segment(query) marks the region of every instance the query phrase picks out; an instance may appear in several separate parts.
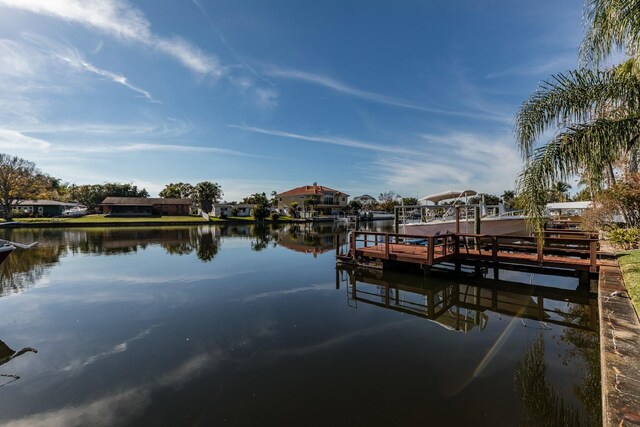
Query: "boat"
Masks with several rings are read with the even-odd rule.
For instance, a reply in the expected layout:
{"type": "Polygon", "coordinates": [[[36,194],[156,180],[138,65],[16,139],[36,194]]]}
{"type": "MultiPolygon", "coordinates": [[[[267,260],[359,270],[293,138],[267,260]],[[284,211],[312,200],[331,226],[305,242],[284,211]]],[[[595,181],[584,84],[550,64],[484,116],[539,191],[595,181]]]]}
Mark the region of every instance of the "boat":
{"type": "Polygon", "coordinates": [[[30,249],[38,243],[36,242],[27,245],[0,239],[0,264],[2,264],[14,250],[18,247],[24,249],[30,249]]]}
{"type": "Polygon", "coordinates": [[[384,211],[365,211],[361,213],[360,218],[363,220],[385,220],[394,219],[395,217],[393,213],[389,213],[384,211]]]}
{"type": "Polygon", "coordinates": [[[475,208],[479,208],[480,216],[480,230],[481,234],[500,235],[529,235],[526,223],[526,216],[520,211],[507,211],[502,204],[495,206],[486,206],[483,201],[477,205],[470,205],[467,200],[471,196],[475,196],[478,192],[471,190],[452,190],[431,195],[419,199],[420,206],[401,207],[400,216],[402,220],[400,231],[405,234],[420,235],[433,235],[455,233],[471,234],[475,232],[475,208]],[[459,213],[459,221],[456,221],[456,205],[460,206],[459,213]],[[420,212],[416,219],[416,212],[420,212]],[[447,201],[444,205],[438,204],[447,201]]]}
{"type": "Polygon", "coordinates": [[[8,243],[0,245],[0,264],[2,264],[7,257],[16,249],[16,247],[8,243]]]}
{"type": "Polygon", "coordinates": [[[88,209],[87,207],[82,205],[78,205],[69,209],[64,210],[61,215],[64,217],[78,217],[86,215],[88,213],[88,209]]]}

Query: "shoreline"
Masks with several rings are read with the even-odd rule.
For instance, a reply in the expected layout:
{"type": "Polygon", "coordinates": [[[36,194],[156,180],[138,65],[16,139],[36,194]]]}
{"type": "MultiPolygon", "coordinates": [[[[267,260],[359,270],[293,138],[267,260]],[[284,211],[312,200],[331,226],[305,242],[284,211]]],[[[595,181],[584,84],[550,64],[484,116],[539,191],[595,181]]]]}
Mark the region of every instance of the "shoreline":
{"type": "Polygon", "coordinates": [[[314,221],[295,219],[273,221],[269,220],[258,222],[254,220],[236,220],[198,221],[126,221],[92,222],[54,221],[20,222],[0,223],[0,228],[57,228],[72,227],[76,228],[87,227],[148,227],[173,226],[190,226],[213,225],[241,225],[270,224],[283,224],[308,223],[314,221]]]}

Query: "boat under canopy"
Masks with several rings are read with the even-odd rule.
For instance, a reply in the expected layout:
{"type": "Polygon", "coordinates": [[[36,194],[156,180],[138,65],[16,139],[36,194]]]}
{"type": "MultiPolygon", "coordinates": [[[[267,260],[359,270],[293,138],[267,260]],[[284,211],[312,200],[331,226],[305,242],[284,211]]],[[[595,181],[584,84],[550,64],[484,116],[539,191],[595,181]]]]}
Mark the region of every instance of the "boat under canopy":
{"type": "Polygon", "coordinates": [[[450,190],[448,191],[434,194],[426,196],[420,199],[419,198],[419,202],[429,202],[438,203],[445,200],[454,199],[458,199],[465,198],[471,196],[475,196],[478,192],[471,190],[450,190]]]}

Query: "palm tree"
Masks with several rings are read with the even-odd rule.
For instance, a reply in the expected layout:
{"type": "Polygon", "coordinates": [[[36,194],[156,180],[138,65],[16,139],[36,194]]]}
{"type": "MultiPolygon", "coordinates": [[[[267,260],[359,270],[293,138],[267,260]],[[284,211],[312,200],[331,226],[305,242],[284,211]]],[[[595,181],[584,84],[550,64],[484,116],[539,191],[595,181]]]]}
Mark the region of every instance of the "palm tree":
{"type": "Polygon", "coordinates": [[[526,161],[526,165],[518,180],[518,192],[523,206],[530,216],[533,228],[538,232],[542,231],[544,223],[543,217],[548,188],[575,175],[582,175],[591,188],[598,188],[605,178],[611,183],[615,181],[614,165],[622,159],[627,161],[627,170],[632,172],[637,168],[638,140],[640,136],[640,27],[640,1],[589,0],[586,10],[587,33],[581,48],[582,62],[591,67],[554,75],[537,90],[522,106],[516,116],[516,129],[517,143],[526,161]],[[614,48],[625,48],[632,58],[616,67],[603,70],[596,69],[614,48]],[[545,146],[533,148],[537,138],[547,130],[557,126],[559,130],[545,146]]]}
{"type": "Polygon", "coordinates": [[[209,182],[210,181],[205,181],[197,184],[194,188],[193,194],[203,212],[208,213],[212,211],[213,203],[222,197],[223,193],[220,187],[217,183],[209,182]]]}
{"type": "Polygon", "coordinates": [[[569,195],[568,190],[572,188],[568,183],[562,181],[558,181],[553,184],[549,190],[549,202],[565,202],[569,200],[569,195]]]}

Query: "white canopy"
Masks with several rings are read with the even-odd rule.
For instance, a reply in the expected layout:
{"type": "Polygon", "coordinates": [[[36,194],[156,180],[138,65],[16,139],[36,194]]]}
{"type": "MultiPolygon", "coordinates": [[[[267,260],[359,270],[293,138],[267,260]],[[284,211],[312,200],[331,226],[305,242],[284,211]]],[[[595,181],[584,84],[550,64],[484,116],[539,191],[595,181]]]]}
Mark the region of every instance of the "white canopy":
{"type": "Polygon", "coordinates": [[[476,195],[478,192],[471,190],[450,190],[445,192],[429,195],[419,199],[419,202],[425,202],[429,201],[435,203],[446,200],[453,199],[457,199],[476,195]]]}
{"type": "Polygon", "coordinates": [[[574,210],[587,209],[591,207],[592,203],[591,201],[577,201],[575,202],[566,202],[548,203],[546,206],[547,209],[552,210],[574,210]]]}

